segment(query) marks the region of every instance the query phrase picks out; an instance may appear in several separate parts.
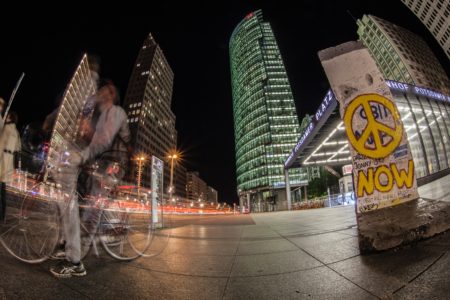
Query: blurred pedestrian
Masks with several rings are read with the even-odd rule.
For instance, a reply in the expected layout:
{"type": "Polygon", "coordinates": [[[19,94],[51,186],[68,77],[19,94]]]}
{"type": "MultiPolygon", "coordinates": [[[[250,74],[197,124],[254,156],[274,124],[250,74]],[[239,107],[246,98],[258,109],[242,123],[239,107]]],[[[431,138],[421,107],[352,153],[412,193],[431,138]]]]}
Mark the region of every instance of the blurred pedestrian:
{"type": "MultiPolygon", "coordinates": [[[[100,160],[100,164],[104,162],[108,167],[110,162],[115,167],[112,174],[104,174],[105,177],[110,176],[114,178],[116,182],[122,178],[125,172],[124,168],[127,164],[128,154],[128,146],[131,139],[131,136],[127,121],[127,116],[124,110],[118,105],[120,101],[119,93],[117,89],[111,81],[106,80],[101,83],[95,98],[96,109],[99,113],[98,121],[96,123],[94,133],[88,146],[81,151],[81,156],[73,151],[70,155],[72,169],[76,169],[84,164],[93,162],[93,160],[100,160]]],[[[61,215],[64,239],[65,261],[51,268],[50,271],[55,277],[62,278],[68,278],[74,276],[83,276],[87,273],[81,259],[80,220],[79,216],[78,195],[73,195],[67,208],[65,213],[61,215]]],[[[98,196],[101,184],[95,180],[90,186],[90,195],[98,196]]],[[[64,182],[68,182],[70,186],[75,181],[70,178],[61,178],[64,182]]],[[[78,172],[71,172],[68,170],[67,174],[77,174],[68,176],[78,176],[78,172]]]]}
{"type": "Polygon", "coordinates": [[[0,133],[3,128],[4,124],[3,123],[3,112],[5,103],[4,99],[0,97],[0,133]]]}
{"type": "Polygon", "coordinates": [[[12,181],[12,177],[14,169],[14,155],[21,150],[21,145],[20,136],[16,126],[18,121],[18,117],[16,113],[11,111],[8,115],[2,131],[0,135],[0,182],[10,183],[12,181]]]}

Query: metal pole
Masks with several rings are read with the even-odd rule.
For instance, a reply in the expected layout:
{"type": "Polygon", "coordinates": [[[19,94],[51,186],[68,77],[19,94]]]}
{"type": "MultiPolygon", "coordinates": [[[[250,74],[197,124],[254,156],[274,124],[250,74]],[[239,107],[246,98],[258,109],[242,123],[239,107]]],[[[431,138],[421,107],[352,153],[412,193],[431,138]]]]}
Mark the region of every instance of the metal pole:
{"type": "Polygon", "coordinates": [[[239,196],[239,202],[240,212],[243,213],[244,211],[244,205],[243,196],[241,193],[239,196]]]}
{"type": "Polygon", "coordinates": [[[305,187],[305,200],[307,201],[308,200],[307,195],[307,186],[305,185],[304,189],[305,187]]]}
{"type": "Polygon", "coordinates": [[[174,158],[172,155],[171,159],[171,163],[170,176],[169,193],[169,204],[172,200],[173,194],[173,179],[174,163],[174,158]]]}
{"type": "Polygon", "coordinates": [[[5,123],[6,119],[7,116],[13,101],[16,93],[25,75],[25,73],[22,73],[11,95],[6,109],[3,118],[3,123],[5,123]]]}
{"type": "Polygon", "coordinates": [[[140,198],[141,182],[142,176],[142,172],[143,160],[140,159],[142,158],[138,158],[138,166],[137,183],[137,187],[138,201],[142,200],[140,198]]]}
{"type": "Polygon", "coordinates": [[[329,207],[332,207],[331,196],[330,187],[327,187],[328,198],[329,202],[329,207]]]}
{"type": "Polygon", "coordinates": [[[291,191],[290,184],[288,168],[284,170],[285,176],[285,186],[286,192],[287,206],[288,210],[291,210],[292,203],[291,202],[291,191]]]}

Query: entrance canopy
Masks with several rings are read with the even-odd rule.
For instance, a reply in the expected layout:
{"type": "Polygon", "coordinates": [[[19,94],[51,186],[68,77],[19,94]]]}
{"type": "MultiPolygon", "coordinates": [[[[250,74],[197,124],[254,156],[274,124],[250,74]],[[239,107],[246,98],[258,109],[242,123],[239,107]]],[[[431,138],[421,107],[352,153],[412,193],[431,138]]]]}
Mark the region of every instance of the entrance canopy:
{"type": "Polygon", "coordinates": [[[321,104],[295,147],[285,163],[286,169],[310,166],[324,166],[343,165],[351,162],[348,140],[339,113],[339,106],[335,97],[331,90],[329,90],[321,104]]]}

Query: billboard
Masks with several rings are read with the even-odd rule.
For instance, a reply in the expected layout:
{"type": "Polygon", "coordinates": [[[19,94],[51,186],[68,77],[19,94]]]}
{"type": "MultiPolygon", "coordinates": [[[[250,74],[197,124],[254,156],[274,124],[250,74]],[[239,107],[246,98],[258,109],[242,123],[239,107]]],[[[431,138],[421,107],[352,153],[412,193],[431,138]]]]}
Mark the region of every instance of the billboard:
{"type": "Polygon", "coordinates": [[[335,96],[340,104],[340,114],[344,124],[349,143],[352,159],[355,194],[357,198],[357,212],[362,213],[395,205],[418,198],[414,164],[406,134],[401,118],[389,88],[369,52],[358,42],[349,42],[333,48],[326,49],[319,52],[319,56],[335,96]]]}

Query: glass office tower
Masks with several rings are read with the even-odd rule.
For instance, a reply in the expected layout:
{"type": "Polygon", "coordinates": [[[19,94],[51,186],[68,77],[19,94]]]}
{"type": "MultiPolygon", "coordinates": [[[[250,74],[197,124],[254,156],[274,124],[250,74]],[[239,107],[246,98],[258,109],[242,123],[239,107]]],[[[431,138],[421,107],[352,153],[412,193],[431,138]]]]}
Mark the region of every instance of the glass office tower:
{"type": "Polygon", "coordinates": [[[401,0],[422,22],[428,29],[442,47],[448,58],[450,59],[450,1],[446,0],[401,0]]]}
{"type": "Polygon", "coordinates": [[[365,15],[357,21],[358,28],[357,32],[360,39],[368,49],[386,79],[402,82],[435,90],[448,94],[450,93],[450,82],[443,68],[426,42],[419,36],[404,28],[372,15],[365,15]]]}
{"type": "MultiPolygon", "coordinates": [[[[266,210],[267,202],[280,208],[278,201],[283,201],[280,197],[284,197],[276,190],[284,186],[284,174],[283,163],[296,143],[300,130],[294,101],[287,75],[275,37],[269,23],[263,21],[261,10],[249,14],[239,23],[232,34],[229,45],[231,68],[234,122],[237,177],[238,190],[240,194],[251,195],[252,202],[258,202],[261,210],[266,210]]],[[[290,176],[292,185],[298,184],[303,178],[299,170],[294,170],[290,176]]]]}

